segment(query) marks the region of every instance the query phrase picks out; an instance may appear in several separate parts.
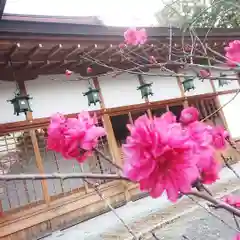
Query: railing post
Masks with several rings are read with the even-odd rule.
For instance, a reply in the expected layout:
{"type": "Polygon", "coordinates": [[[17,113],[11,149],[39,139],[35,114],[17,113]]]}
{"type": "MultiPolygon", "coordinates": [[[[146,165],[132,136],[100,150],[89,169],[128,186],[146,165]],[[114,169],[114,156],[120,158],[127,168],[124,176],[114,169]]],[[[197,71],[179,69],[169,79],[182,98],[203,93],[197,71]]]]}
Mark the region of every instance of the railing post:
{"type": "MultiPolygon", "coordinates": [[[[36,135],[35,130],[30,130],[31,141],[32,141],[34,151],[35,155],[36,163],[38,169],[40,173],[44,174],[45,173],[42,161],[42,158],[40,152],[36,135]]],[[[50,197],[48,193],[47,181],[45,180],[41,180],[41,183],[43,191],[44,200],[48,203],[50,202],[50,197]]]]}
{"type": "MultiPolygon", "coordinates": [[[[36,135],[35,130],[30,130],[30,134],[31,140],[33,147],[34,152],[36,161],[36,165],[40,173],[44,174],[45,173],[44,169],[41,155],[36,135]]],[[[50,197],[48,191],[47,181],[45,180],[41,180],[41,183],[43,192],[43,196],[46,203],[49,204],[50,202],[50,197]]],[[[27,94],[26,88],[24,82],[19,82],[18,84],[21,93],[27,94]]],[[[33,117],[31,112],[27,112],[26,117],[26,121],[27,119],[30,123],[33,119],[33,117]]]]}

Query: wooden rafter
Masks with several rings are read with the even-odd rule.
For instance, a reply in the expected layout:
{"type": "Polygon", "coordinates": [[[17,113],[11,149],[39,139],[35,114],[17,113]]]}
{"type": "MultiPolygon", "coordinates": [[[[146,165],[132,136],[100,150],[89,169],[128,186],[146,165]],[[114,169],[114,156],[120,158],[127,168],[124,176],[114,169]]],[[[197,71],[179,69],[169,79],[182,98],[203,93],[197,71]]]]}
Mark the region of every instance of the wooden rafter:
{"type": "Polygon", "coordinates": [[[28,52],[26,57],[28,58],[26,59],[29,59],[36,55],[40,50],[43,46],[42,44],[36,44],[38,45],[34,47],[28,52]]]}
{"type": "Polygon", "coordinates": [[[47,56],[47,58],[48,60],[57,54],[62,48],[63,47],[62,44],[57,44],[59,45],[54,46],[50,51],[47,56]]]}
{"type": "Polygon", "coordinates": [[[3,15],[6,3],[6,0],[0,0],[0,20],[1,20],[3,15]]]}
{"type": "Polygon", "coordinates": [[[78,43],[76,47],[75,45],[64,57],[64,60],[66,60],[71,56],[76,53],[80,51],[81,47],[80,43],[79,45],[78,43]]]}
{"type": "Polygon", "coordinates": [[[10,50],[7,54],[7,56],[6,54],[7,60],[11,59],[17,52],[20,48],[20,43],[17,43],[13,45],[10,50]]]}

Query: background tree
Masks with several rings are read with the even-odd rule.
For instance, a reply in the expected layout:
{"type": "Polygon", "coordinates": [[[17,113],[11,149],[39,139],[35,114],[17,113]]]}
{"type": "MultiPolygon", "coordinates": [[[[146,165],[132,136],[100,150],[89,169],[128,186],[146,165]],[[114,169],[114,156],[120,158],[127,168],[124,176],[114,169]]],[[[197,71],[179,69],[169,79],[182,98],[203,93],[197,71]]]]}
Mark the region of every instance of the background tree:
{"type": "Polygon", "coordinates": [[[171,26],[177,27],[184,28],[188,26],[206,28],[212,27],[227,28],[235,28],[240,27],[240,13],[239,15],[240,8],[240,4],[239,0],[202,0],[204,1],[196,0],[178,0],[174,1],[173,0],[164,3],[165,7],[155,15],[159,21],[159,25],[164,26],[173,25],[171,26]]]}

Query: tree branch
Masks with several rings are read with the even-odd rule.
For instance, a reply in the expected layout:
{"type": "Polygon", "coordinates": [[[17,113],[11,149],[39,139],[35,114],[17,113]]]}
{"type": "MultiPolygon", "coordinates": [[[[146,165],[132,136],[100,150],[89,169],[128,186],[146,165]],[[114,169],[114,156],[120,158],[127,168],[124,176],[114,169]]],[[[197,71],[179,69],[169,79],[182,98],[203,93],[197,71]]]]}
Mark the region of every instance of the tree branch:
{"type": "Polygon", "coordinates": [[[216,200],[216,199],[209,195],[207,195],[201,192],[193,191],[189,193],[184,194],[189,196],[191,195],[202,199],[212,203],[213,204],[219,208],[225,209],[227,211],[237,216],[238,217],[240,217],[240,210],[229,205],[221,201],[216,200]]]}
{"type": "Polygon", "coordinates": [[[53,179],[63,179],[61,180],[70,179],[102,179],[107,180],[105,179],[118,180],[123,180],[130,181],[128,178],[114,174],[104,174],[86,173],[53,173],[49,174],[10,174],[0,175],[0,181],[2,180],[6,181],[17,180],[34,180],[53,179]]]}
{"type": "Polygon", "coordinates": [[[108,162],[119,170],[123,171],[122,170],[122,168],[118,165],[116,163],[112,162],[111,158],[107,156],[101,151],[100,150],[95,148],[96,149],[94,149],[97,154],[98,154],[108,162]]]}

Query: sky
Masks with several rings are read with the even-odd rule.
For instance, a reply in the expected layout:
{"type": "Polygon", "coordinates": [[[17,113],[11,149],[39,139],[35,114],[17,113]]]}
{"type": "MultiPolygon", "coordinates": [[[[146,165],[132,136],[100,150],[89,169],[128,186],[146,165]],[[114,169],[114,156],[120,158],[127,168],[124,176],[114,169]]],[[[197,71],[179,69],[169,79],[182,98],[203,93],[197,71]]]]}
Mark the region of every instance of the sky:
{"type": "Polygon", "coordinates": [[[7,0],[4,13],[26,14],[43,15],[68,16],[97,16],[101,18],[106,25],[119,26],[152,26],[157,24],[156,20],[154,16],[155,12],[162,8],[161,0],[92,0],[7,0]]]}

